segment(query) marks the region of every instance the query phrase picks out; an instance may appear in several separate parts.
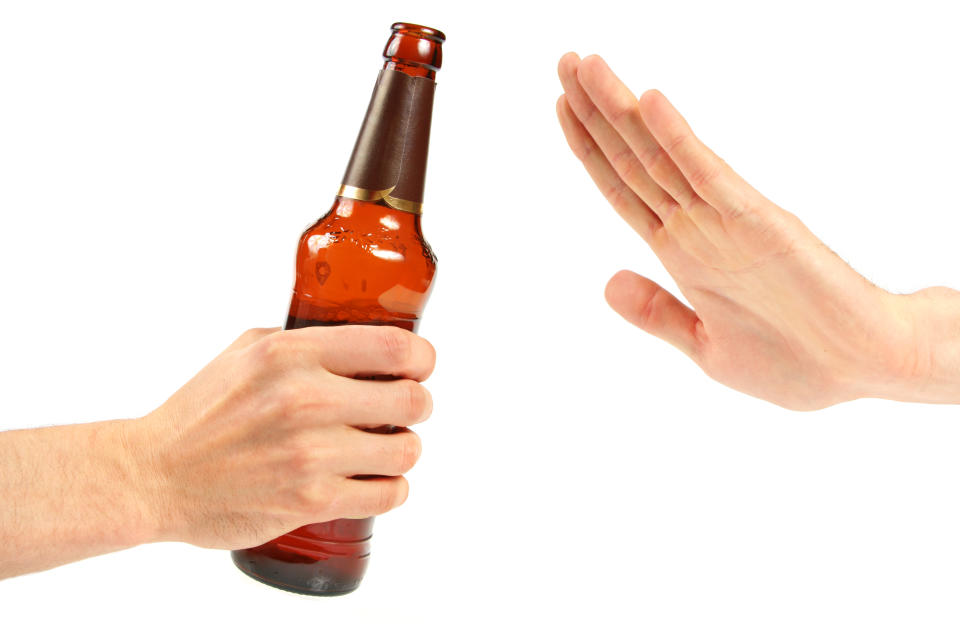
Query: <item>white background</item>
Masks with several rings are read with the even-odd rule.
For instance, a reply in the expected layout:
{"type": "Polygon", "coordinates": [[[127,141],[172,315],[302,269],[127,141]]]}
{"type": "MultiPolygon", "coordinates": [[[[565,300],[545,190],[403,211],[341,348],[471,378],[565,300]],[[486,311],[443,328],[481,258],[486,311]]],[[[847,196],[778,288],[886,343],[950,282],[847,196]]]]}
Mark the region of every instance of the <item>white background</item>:
{"type": "Polygon", "coordinates": [[[155,407],[247,327],[278,325],[286,313],[297,237],[330,206],[381,63],[380,52],[395,19],[429,24],[448,33],[436,102],[424,229],[440,258],[439,279],[420,331],[438,348],[434,417],[419,429],[426,447],[406,506],[378,520],[372,566],[360,591],[338,600],[301,597],[262,586],[234,570],[227,554],[173,543],[147,546],[0,583],[0,637],[453,638],[498,633],[498,637],[789,638],[945,638],[960,635],[960,441],[956,408],[861,401],[814,413],[795,414],[718,386],[676,351],[628,325],[606,307],[601,293],[610,274],[627,267],[674,286],[654,257],[609,208],[567,149],[555,119],[556,61],[566,50],[601,53],[636,92],[655,86],[672,98],[704,140],[769,197],[796,213],[838,253],[877,284],[901,293],[936,284],[960,287],[956,190],[960,146],[957,21],[946,3],[602,2],[579,4],[392,2],[1,2],[0,11],[0,425],[10,428],[142,415],[155,407]]]}

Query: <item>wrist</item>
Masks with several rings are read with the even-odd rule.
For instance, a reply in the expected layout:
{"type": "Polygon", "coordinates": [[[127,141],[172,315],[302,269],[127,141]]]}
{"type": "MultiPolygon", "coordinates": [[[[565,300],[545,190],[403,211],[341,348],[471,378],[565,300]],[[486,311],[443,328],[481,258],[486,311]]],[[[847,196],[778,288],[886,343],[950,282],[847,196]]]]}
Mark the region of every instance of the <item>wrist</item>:
{"type": "Polygon", "coordinates": [[[960,292],[942,287],[933,287],[906,295],[892,295],[898,320],[905,329],[902,339],[898,341],[900,351],[894,367],[890,370],[892,383],[880,397],[905,401],[936,403],[960,403],[960,292]]]}
{"type": "Polygon", "coordinates": [[[142,418],[117,421],[112,432],[120,460],[126,494],[126,499],[130,506],[131,516],[130,534],[131,538],[130,546],[147,543],[174,540],[170,533],[171,520],[165,505],[165,492],[163,486],[163,479],[155,462],[150,443],[150,416],[142,418]]]}

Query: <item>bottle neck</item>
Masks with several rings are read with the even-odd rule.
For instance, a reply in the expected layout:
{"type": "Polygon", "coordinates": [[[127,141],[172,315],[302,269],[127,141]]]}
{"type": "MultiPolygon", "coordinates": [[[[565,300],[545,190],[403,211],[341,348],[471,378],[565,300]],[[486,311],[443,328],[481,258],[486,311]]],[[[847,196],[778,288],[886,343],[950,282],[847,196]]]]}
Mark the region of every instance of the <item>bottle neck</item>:
{"type": "Polygon", "coordinates": [[[431,71],[426,67],[388,60],[379,76],[338,195],[342,197],[382,204],[394,209],[420,214],[422,205],[435,83],[432,72],[428,75],[412,75],[411,72],[431,71]]]}
{"type": "Polygon", "coordinates": [[[406,63],[399,61],[389,60],[385,62],[383,70],[393,70],[402,72],[410,76],[417,77],[424,77],[433,80],[436,78],[436,70],[422,65],[406,63]]]}

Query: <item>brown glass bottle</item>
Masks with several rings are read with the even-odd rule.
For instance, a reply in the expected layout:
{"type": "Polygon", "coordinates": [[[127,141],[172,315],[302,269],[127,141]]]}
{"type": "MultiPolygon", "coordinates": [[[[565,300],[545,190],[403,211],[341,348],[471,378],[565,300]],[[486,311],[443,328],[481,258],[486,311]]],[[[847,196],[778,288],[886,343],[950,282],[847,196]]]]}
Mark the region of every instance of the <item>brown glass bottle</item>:
{"type": "MultiPolygon", "coordinates": [[[[436,272],[436,257],[422,235],[420,219],[436,71],[440,68],[443,32],[409,23],[395,23],[383,54],[386,61],[379,76],[342,185],[330,211],[302,234],[297,253],[295,286],[285,330],[318,325],[362,324],[393,325],[415,332],[436,272]]],[[[272,586],[310,595],[341,595],[358,588],[367,567],[374,518],[353,520],[347,519],[308,525],[254,548],[231,552],[235,564],[245,573],[272,586]]]]}

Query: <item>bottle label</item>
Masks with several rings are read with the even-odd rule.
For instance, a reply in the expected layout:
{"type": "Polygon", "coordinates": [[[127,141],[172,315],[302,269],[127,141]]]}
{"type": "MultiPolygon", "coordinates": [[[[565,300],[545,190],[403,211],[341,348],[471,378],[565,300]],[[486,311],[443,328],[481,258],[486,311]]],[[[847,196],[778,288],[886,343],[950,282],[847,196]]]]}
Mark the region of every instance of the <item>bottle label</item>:
{"type": "Polygon", "coordinates": [[[433,79],[410,76],[400,71],[381,70],[359,135],[338,195],[359,200],[382,203],[395,209],[416,213],[421,213],[435,83],[433,79]]]}

